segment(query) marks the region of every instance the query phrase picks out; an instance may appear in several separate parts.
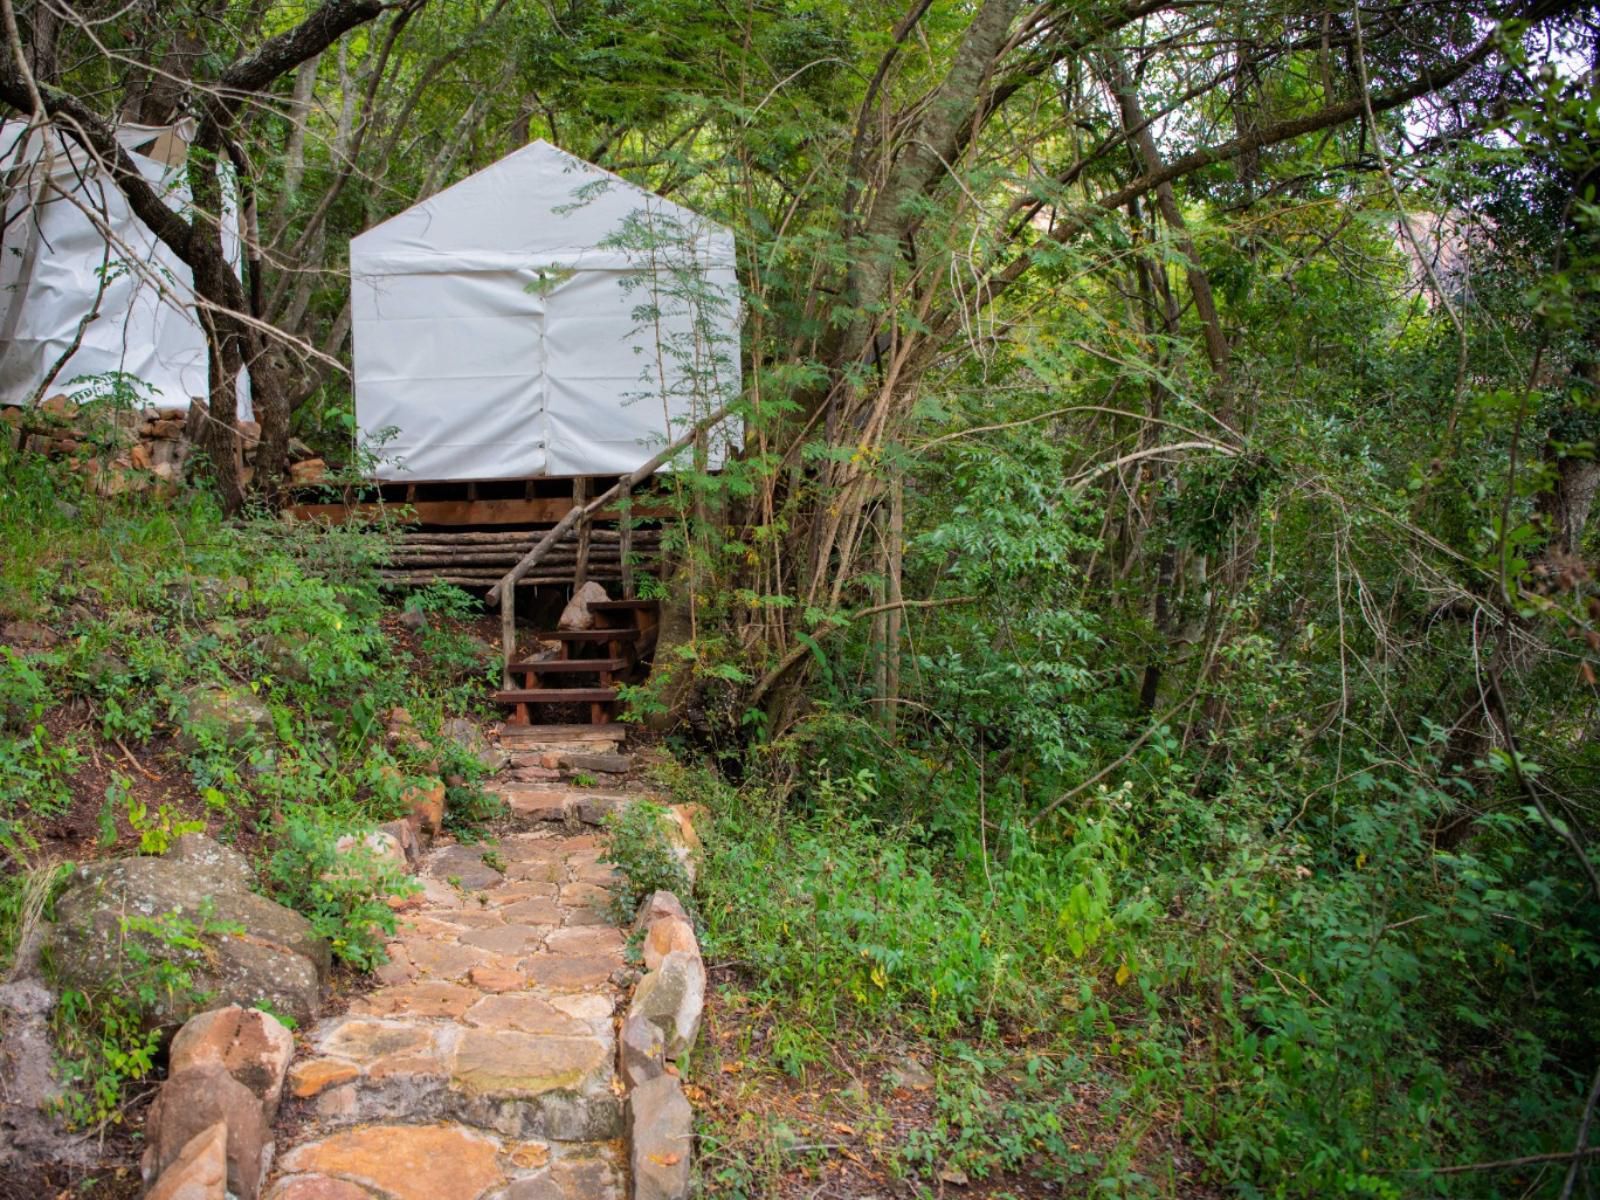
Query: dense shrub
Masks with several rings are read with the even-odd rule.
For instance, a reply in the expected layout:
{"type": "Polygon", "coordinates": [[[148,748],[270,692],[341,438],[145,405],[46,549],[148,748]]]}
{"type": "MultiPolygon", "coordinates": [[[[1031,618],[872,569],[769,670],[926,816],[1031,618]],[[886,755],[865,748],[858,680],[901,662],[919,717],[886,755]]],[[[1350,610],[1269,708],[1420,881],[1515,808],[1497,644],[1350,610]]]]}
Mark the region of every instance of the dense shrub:
{"type": "Polygon", "coordinates": [[[327,939],[336,957],[360,969],[370,969],[388,960],[383,946],[395,933],[397,917],[385,898],[415,893],[417,885],[393,865],[376,857],[359,836],[343,851],[336,844],[348,831],[315,807],[295,806],[286,812],[277,845],[270,861],[269,876],[279,896],[308,917],[318,935],[327,939]]]}

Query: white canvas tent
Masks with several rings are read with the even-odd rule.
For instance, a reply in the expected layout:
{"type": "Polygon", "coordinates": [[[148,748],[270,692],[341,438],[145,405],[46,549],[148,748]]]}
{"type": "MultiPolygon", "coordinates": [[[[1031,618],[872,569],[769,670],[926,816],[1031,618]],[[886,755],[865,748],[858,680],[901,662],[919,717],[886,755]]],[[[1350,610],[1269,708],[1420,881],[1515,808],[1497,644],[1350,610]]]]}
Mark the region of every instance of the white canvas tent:
{"type": "MultiPolygon", "coordinates": [[[[26,404],[44,384],[43,396],[85,390],[75,380],[121,373],[137,377],[151,389],[138,393],[140,402],[180,407],[209,394],[205,338],[193,309],[192,274],[132,212],[120,192],[76,143],[55,134],[28,133],[25,120],[0,123],[0,179],[5,183],[5,229],[0,260],[0,404],[26,404]],[[81,343],[64,364],[59,360],[76,339],[80,323],[95,310],[98,295],[100,313],[84,327],[81,343]]],[[[188,121],[168,128],[125,124],[115,134],[136,165],[176,212],[190,202],[183,164],[194,128],[188,121]]],[[[232,208],[223,214],[224,249],[236,267],[241,254],[232,208]]],[[[240,414],[249,417],[247,380],[240,375],[240,414]]]]}
{"type": "MultiPolygon", "coordinates": [[[[671,438],[736,395],[739,388],[739,311],[733,237],[726,229],[538,140],[352,240],[350,257],[356,410],[363,444],[378,457],[377,478],[416,481],[471,480],[624,473],[644,463],[671,438]]],[[[711,445],[711,466],[719,465],[729,448],[724,433],[711,445]]]]}

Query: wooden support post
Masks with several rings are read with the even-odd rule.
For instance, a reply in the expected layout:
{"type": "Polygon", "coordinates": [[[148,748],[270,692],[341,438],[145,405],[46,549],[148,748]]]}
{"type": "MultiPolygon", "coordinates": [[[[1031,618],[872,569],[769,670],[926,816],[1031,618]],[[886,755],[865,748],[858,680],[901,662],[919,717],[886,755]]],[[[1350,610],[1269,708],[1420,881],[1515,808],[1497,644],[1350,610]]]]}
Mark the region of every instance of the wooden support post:
{"type": "Polygon", "coordinates": [[[574,575],[574,591],[581,588],[588,579],[592,519],[586,512],[590,489],[588,476],[580,476],[573,481],[573,503],[575,508],[586,511],[578,523],[576,564],[574,575]]]}
{"type": "Polygon", "coordinates": [[[631,492],[626,479],[618,484],[619,490],[618,499],[620,531],[620,559],[622,599],[634,599],[635,589],[631,559],[633,539],[633,520],[631,514],[631,492]]]}
{"type": "Polygon", "coordinates": [[[514,688],[511,665],[516,658],[515,610],[516,606],[514,589],[508,589],[509,594],[501,601],[501,624],[503,675],[503,687],[508,690],[514,688]]]}

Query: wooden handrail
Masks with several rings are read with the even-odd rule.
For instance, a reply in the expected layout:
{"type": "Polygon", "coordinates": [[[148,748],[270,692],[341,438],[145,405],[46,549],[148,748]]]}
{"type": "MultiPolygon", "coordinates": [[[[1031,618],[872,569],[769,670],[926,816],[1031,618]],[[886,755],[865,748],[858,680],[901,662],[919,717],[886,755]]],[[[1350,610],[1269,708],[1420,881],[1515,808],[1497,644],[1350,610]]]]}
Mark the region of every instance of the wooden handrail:
{"type": "Polygon", "coordinates": [[[515,653],[515,588],[518,581],[533,567],[579,522],[590,518],[603,507],[631,490],[657,471],[668,460],[726,417],[732,408],[730,403],[695,424],[648,461],[600,495],[581,507],[574,507],[526,553],[487,594],[487,602],[501,608],[503,675],[506,688],[511,686],[509,666],[515,653]]]}

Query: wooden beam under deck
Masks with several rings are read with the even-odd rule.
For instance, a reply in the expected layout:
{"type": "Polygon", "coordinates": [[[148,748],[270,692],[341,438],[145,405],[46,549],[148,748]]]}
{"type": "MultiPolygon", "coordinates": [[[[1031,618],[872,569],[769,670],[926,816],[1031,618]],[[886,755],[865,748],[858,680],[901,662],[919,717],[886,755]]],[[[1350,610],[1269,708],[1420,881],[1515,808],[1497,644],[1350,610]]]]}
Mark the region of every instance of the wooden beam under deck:
{"type": "MultiPolygon", "coordinates": [[[[410,509],[416,522],[428,526],[519,525],[556,524],[576,507],[571,496],[488,500],[419,500],[406,505],[366,502],[353,504],[327,503],[293,505],[286,510],[297,520],[323,520],[341,524],[355,514],[372,515],[405,507],[410,509]]],[[[671,515],[671,510],[660,506],[635,506],[631,513],[636,518],[662,519],[671,515]]],[[[597,520],[614,521],[622,515],[618,508],[601,509],[596,515],[597,520]]]]}

